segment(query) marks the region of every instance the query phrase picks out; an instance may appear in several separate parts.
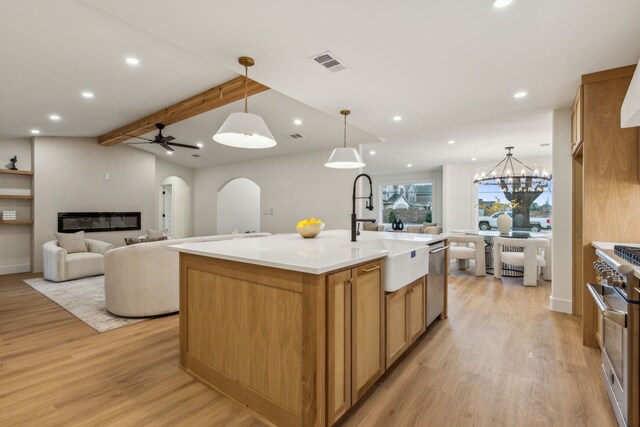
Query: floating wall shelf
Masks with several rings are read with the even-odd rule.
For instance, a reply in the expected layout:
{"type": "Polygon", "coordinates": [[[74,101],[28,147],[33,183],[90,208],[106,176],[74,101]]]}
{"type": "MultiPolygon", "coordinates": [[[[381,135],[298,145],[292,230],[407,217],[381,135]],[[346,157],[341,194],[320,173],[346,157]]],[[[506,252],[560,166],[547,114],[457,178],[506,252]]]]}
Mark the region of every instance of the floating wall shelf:
{"type": "Polygon", "coordinates": [[[33,221],[31,220],[0,220],[0,225],[28,225],[33,224],[33,221]]]}
{"type": "Polygon", "coordinates": [[[16,170],[4,169],[0,169],[0,174],[8,174],[23,175],[27,175],[32,176],[33,174],[33,172],[32,171],[22,170],[16,170]]]}
{"type": "Polygon", "coordinates": [[[30,200],[34,198],[30,195],[4,195],[0,194],[0,199],[5,199],[24,200],[30,200]]]}

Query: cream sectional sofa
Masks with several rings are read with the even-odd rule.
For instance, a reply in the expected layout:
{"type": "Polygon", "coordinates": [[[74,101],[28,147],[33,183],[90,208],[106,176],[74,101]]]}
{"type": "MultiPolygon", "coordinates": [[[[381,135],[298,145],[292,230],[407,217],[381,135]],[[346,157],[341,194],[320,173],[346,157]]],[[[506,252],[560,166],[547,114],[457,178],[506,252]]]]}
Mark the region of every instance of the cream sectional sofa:
{"type": "Polygon", "coordinates": [[[108,311],[116,315],[126,317],[142,317],[159,315],[177,312],[179,308],[179,253],[169,249],[165,246],[191,242],[202,242],[268,236],[270,233],[249,233],[243,234],[220,235],[168,240],[143,243],[115,248],[106,252],[104,258],[105,290],[106,306],[108,311]]]}

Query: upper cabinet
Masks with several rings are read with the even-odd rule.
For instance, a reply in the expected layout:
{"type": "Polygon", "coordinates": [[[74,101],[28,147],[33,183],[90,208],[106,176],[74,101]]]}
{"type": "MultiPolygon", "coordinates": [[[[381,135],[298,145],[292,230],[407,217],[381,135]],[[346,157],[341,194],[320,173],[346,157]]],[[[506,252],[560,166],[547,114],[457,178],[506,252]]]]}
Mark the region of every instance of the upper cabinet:
{"type": "Polygon", "coordinates": [[[571,155],[574,157],[578,155],[581,151],[584,138],[583,135],[583,110],[584,108],[583,87],[581,84],[577,91],[572,105],[571,120],[571,155]]]}

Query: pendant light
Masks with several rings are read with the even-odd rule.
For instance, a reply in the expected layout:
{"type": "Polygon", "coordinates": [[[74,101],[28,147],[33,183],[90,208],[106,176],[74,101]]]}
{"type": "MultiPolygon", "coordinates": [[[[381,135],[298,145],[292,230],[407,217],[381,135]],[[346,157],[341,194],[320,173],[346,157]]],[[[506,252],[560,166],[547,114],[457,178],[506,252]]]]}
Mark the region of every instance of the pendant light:
{"type": "Polygon", "coordinates": [[[334,149],[325,166],[330,168],[345,169],[351,169],[364,167],[365,165],[356,149],[355,148],[346,146],[347,138],[347,117],[351,112],[348,110],[343,110],[339,113],[344,116],[344,142],[343,147],[339,147],[334,149]]]}
{"type": "Polygon", "coordinates": [[[261,149],[274,147],[277,143],[263,119],[259,115],[253,114],[248,112],[248,67],[254,66],[254,61],[251,57],[239,57],[239,63],[245,67],[245,79],[244,112],[239,112],[231,113],[213,137],[213,140],[223,145],[239,148],[254,149],[261,149]]]}

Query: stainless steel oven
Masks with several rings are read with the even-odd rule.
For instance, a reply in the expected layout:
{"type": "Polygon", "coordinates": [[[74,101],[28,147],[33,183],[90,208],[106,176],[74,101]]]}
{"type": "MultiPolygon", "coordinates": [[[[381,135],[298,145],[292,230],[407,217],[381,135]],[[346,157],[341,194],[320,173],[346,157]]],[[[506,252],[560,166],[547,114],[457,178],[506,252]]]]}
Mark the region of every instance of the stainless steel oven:
{"type": "Polygon", "coordinates": [[[633,288],[637,281],[633,274],[633,268],[613,253],[597,250],[598,260],[594,264],[598,283],[586,285],[602,316],[601,329],[602,333],[601,364],[602,374],[613,409],[620,426],[638,427],[639,398],[638,393],[640,356],[637,342],[638,334],[639,304],[638,297],[633,288]]]}

